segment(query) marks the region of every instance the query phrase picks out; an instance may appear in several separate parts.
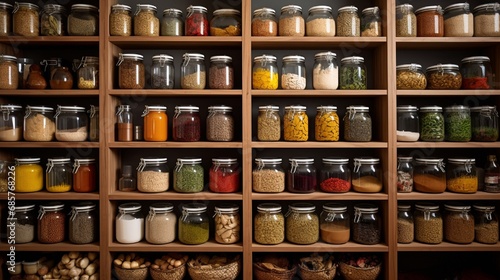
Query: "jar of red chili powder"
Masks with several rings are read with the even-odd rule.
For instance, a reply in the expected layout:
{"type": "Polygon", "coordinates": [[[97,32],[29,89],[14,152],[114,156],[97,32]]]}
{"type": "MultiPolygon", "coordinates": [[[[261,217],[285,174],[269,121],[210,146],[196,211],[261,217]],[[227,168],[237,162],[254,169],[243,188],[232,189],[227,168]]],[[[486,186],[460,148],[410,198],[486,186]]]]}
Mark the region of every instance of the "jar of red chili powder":
{"type": "Polygon", "coordinates": [[[200,6],[189,6],[187,9],[187,13],[185,23],[185,36],[209,36],[209,23],[207,17],[207,8],[200,6]]]}
{"type": "Polygon", "coordinates": [[[470,57],[462,58],[460,70],[462,75],[462,89],[491,89],[492,87],[493,76],[490,62],[490,58],[486,56],[474,56],[470,57]]]}
{"type": "Polygon", "coordinates": [[[236,158],[212,158],[212,165],[209,172],[209,189],[214,192],[221,193],[233,193],[239,191],[240,187],[240,169],[236,158]]]}
{"type": "Polygon", "coordinates": [[[346,158],[322,158],[323,165],[320,171],[320,189],[325,192],[340,193],[344,192],[348,192],[351,188],[351,172],[348,166],[350,160],[346,158]]]}
{"type": "Polygon", "coordinates": [[[173,140],[176,141],[192,142],[200,140],[200,126],[199,107],[195,106],[175,106],[175,113],[173,119],[173,140]]]}

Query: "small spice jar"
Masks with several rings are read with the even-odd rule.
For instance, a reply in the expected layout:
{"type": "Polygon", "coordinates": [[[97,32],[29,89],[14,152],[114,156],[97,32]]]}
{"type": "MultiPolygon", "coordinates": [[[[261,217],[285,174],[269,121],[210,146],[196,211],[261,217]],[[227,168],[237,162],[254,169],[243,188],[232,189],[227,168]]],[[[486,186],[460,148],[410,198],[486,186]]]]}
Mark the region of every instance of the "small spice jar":
{"type": "Polygon", "coordinates": [[[413,163],[412,165],[413,158],[411,157],[398,156],[397,161],[398,159],[397,166],[397,191],[403,193],[407,193],[412,192],[413,188],[413,163]]]}
{"type": "Polygon", "coordinates": [[[241,221],[239,213],[239,208],[237,205],[229,204],[223,204],[215,207],[214,211],[215,233],[215,241],[222,244],[234,244],[240,240],[241,233],[241,221]]]}
{"type": "Polygon", "coordinates": [[[189,203],[191,204],[182,205],[182,215],[179,220],[178,233],[179,241],[184,244],[194,245],[198,244],[202,244],[208,241],[209,237],[209,218],[206,212],[207,208],[204,204],[198,203],[189,203]]]}
{"type": "Polygon", "coordinates": [[[414,187],[416,191],[427,193],[443,193],[446,189],[446,172],[444,167],[443,158],[415,158],[414,174],[413,179],[414,187]]]}
{"type": "Polygon", "coordinates": [[[183,193],[194,193],[203,191],[204,187],[204,171],[201,158],[178,158],[176,164],[173,176],[173,186],[175,191],[183,193]]]}
{"type": "Polygon", "coordinates": [[[45,36],[61,36],[65,35],[66,31],[66,20],[67,16],[66,14],[66,10],[63,6],[56,4],[45,4],[43,7],[42,13],[40,17],[40,35],[45,36]]]}
{"type": "Polygon", "coordinates": [[[285,172],[281,165],[283,159],[279,158],[256,158],[255,161],[256,164],[253,170],[252,175],[252,185],[253,191],[257,192],[270,193],[275,193],[284,191],[285,187],[285,172]]]}
{"type": "MultiPolygon", "coordinates": [[[[32,64],[33,66],[34,60],[31,58],[19,58],[18,56],[17,60],[18,72],[19,70],[18,79],[19,79],[18,86],[19,89],[25,89],[27,88],[28,76],[29,72],[30,74],[30,68],[32,64]]],[[[0,13],[0,19],[1,17],[1,11],[0,13]]],[[[37,67],[39,67],[38,64],[37,67]]],[[[1,3],[0,6],[1,8],[1,3]]]]}
{"type": "Polygon", "coordinates": [[[12,34],[12,13],[13,7],[11,4],[4,2],[0,2],[0,36],[8,36],[12,34]]]}
{"type": "Polygon", "coordinates": [[[142,240],[144,236],[144,216],[141,212],[141,204],[137,203],[124,203],[118,206],[118,213],[115,219],[115,233],[116,241],[120,243],[128,244],[132,243],[136,243],[142,240]]]}
{"type": "Polygon", "coordinates": [[[251,24],[251,36],[278,36],[278,24],[275,10],[271,8],[263,8],[257,9],[253,11],[252,19],[251,24]]]}
{"type": "Polygon", "coordinates": [[[404,64],[396,66],[396,85],[398,90],[424,90],[427,85],[427,79],[424,73],[420,64],[410,63],[412,64],[404,64]]]}
{"type": "Polygon", "coordinates": [[[315,119],[315,141],[339,141],[339,118],[337,114],[337,106],[317,106],[317,113],[315,119]]]}
{"type": "Polygon", "coordinates": [[[240,168],[236,158],[212,158],[212,165],[209,171],[209,187],[210,191],[218,193],[234,193],[240,191],[240,168]]]}
{"type": "Polygon", "coordinates": [[[118,66],[118,84],[120,89],[143,89],[145,86],[145,67],[143,61],[143,55],[137,54],[127,54],[120,54],[116,66],[118,66]]]}
{"type": "Polygon", "coordinates": [[[40,243],[46,243],[50,244],[57,243],[64,241],[65,237],[66,221],[66,215],[64,212],[64,204],[57,202],[53,202],[51,203],[43,204],[39,206],[38,223],[37,227],[38,229],[38,233],[37,238],[40,243]]]}
{"type": "Polygon", "coordinates": [[[145,238],[147,242],[154,244],[165,244],[170,243],[174,241],[176,237],[176,232],[177,218],[174,212],[173,213],[174,207],[171,203],[153,203],[149,208],[149,213],[146,218],[145,233],[145,238]]]}
{"type": "Polygon", "coordinates": [[[230,56],[221,55],[219,56],[213,56],[210,58],[209,77],[209,89],[233,89],[234,85],[234,72],[233,68],[232,59],[230,56]]]}
{"type": "Polygon", "coordinates": [[[163,11],[163,16],[161,21],[160,32],[160,36],[184,36],[184,24],[183,15],[182,11],[174,8],[169,8],[164,10],[163,11]]]}
{"type": "Polygon", "coordinates": [[[15,56],[5,55],[1,54],[0,57],[0,89],[11,89],[9,90],[17,89],[19,84],[19,72],[17,64],[17,59],[15,56]]]}
{"type": "Polygon", "coordinates": [[[444,37],[444,23],[443,10],[441,6],[437,5],[432,6],[427,6],[417,9],[415,12],[417,19],[417,37],[444,37]]]}
{"type": "Polygon", "coordinates": [[[415,205],[414,219],[415,235],[415,240],[419,242],[430,244],[440,244],[443,240],[443,220],[439,211],[439,206],[435,204],[431,203],[419,203],[415,205]]]}
{"type": "Polygon", "coordinates": [[[181,68],[181,89],[204,89],[206,85],[206,74],[204,58],[204,54],[194,53],[184,53],[181,68]]]}
{"type": "Polygon", "coordinates": [[[16,244],[20,244],[32,242],[35,237],[35,229],[37,221],[34,211],[36,205],[32,204],[30,205],[16,205],[14,209],[14,214],[15,234],[14,239],[16,244]]]}
{"type": "Polygon", "coordinates": [[[302,56],[296,55],[287,56],[283,57],[282,62],[282,66],[281,85],[282,89],[289,90],[301,90],[305,89],[306,85],[306,79],[305,58],[302,56]]]}
{"type": "Polygon", "coordinates": [[[43,170],[40,164],[40,158],[15,158],[15,176],[14,180],[15,184],[15,192],[36,192],[42,190],[44,185],[43,178],[43,170]]]}
{"type": "Polygon", "coordinates": [[[460,68],[462,77],[462,89],[492,89],[493,75],[489,57],[485,56],[474,56],[468,57],[462,59],[460,68]]]}
{"type": "Polygon", "coordinates": [[[346,112],[343,118],[344,126],[344,141],[364,142],[371,141],[372,137],[372,122],[371,117],[369,113],[369,107],[363,106],[346,106],[346,112]]]}
{"type": "Polygon", "coordinates": [[[158,55],[154,55],[152,58],[151,73],[151,87],[154,89],[174,89],[174,79],[175,74],[173,61],[174,61],[173,57],[169,55],[162,54],[158,55]]]}
{"type": "Polygon", "coordinates": [[[479,106],[470,108],[471,112],[472,130],[472,140],[475,141],[484,142],[497,141],[499,134],[499,124],[498,126],[499,118],[498,113],[495,106],[479,106]]]}
{"type": "Polygon", "coordinates": [[[99,57],[91,56],[84,56],[81,61],[78,67],[77,78],[77,87],[80,89],[99,89],[99,57]]]}
{"type": "Polygon", "coordinates": [[[69,241],[76,244],[86,244],[91,243],[97,240],[98,230],[98,220],[95,211],[96,205],[92,203],[82,203],[77,205],[73,205],[69,220],[69,227],[68,231],[69,241]]]}
{"type": "Polygon", "coordinates": [[[163,192],[168,190],[169,186],[169,170],[167,164],[167,158],[141,158],[139,164],[137,168],[137,189],[141,192],[147,192],[151,193],[156,192],[163,192]]]}
{"type": "Polygon", "coordinates": [[[284,137],[285,141],[308,141],[308,117],[306,111],[307,108],[305,106],[297,105],[293,105],[291,106],[286,106],[283,119],[283,123],[284,131],[283,129],[284,137]]]}
{"type": "Polygon", "coordinates": [[[130,105],[122,105],[124,104],[117,106],[117,113],[116,111],[117,121],[117,141],[132,141],[133,139],[133,114],[131,110],[130,105]]]}
{"type": "Polygon", "coordinates": [[[397,241],[398,243],[407,244],[413,242],[414,238],[414,220],[413,215],[411,212],[411,206],[406,204],[398,204],[398,208],[397,223],[398,229],[397,241]]]}
{"type": "Polygon", "coordinates": [[[475,241],[484,244],[496,244],[499,240],[499,229],[497,216],[495,214],[495,206],[491,205],[473,205],[474,212],[475,232],[474,231],[475,241]]]}
{"type": "Polygon", "coordinates": [[[267,105],[259,106],[259,113],[257,119],[257,139],[260,141],[279,141],[281,136],[281,118],[279,112],[279,106],[267,105]]]}
{"type": "Polygon", "coordinates": [[[151,105],[146,105],[142,115],[144,119],[144,141],[153,141],[157,142],[162,141],[166,141],[168,137],[168,129],[167,131],[168,123],[168,117],[166,113],[167,107],[159,105],[149,106],[151,105]]]}
{"type": "Polygon", "coordinates": [[[337,29],[336,36],[347,37],[360,37],[360,19],[357,13],[358,8],[354,6],[345,6],[338,9],[337,24],[337,29]]]}
{"type": "Polygon", "coordinates": [[[257,206],[257,213],[254,218],[254,234],[253,234],[255,241],[260,244],[267,245],[272,245],[279,244],[283,242],[285,238],[285,220],[283,215],[281,211],[282,207],[278,204],[274,203],[262,203],[257,206]]]}
{"type": "Polygon", "coordinates": [[[156,15],[157,11],[157,7],[153,5],[149,4],[138,4],[133,18],[134,34],[136,36],[159,36],[160,32],[160,24],[159,20],[156,15]]]}
{"type": "Polygon", "coordinates": [[[383,185],[382,176],[382,172],[380,166],[379,167],[380,159],[378,158],[370,158],[354,158],[354,166],[352,174],[352,186],[354,191],[359,192],[368,193],[372,193],[381,192],[383,185]]]}
{"type": "Polygon", "coordinates": [[[195,106],[175,106],[175,109],[172,123],[173,129],[172,136],[174,141],[189,142],[200,141],[200,124],[199,107],[195,106]]]}
{"type": "Polygon", "coordinates": [[[278,87],[278,70],[275,56],[269,55],[265,55],[255,57],[252,70],[252,88],[259,90],[276,90],[278,87]]]}
{"type": "Polygon", "coordinates": [[[379,208],[372,204],[365,203],[361,203],[354,206],[354,216],[352,226],[352,240],[357,243],[369,245],[377,244],[381,242],[381,235],[382,227],[380,218],[378,212],[379,208]]]}
{"type": "Polygon", "coordinates": [[[279,20],[278,26],[279,30],[279,36],[296,36],[301,37],[305,35],[305,23],[304,19],[302,15],[302,7],[295,5],[286,5],[281,8],[281,14],[279,20]]]}
{"type": "Polygon", "coordinates": [[[32,106],[28,105],[26,108],[26,113],[24,117],[24,127],[23,136],[25,141],[50,141],[54,138],[55,130],[55,122],[51,119],[53,119],[53,108],[42,106],[32,106]]]}
{"type": "Polygon", "coordinates": [[[56,123],[55,136],[58,141],[66,141],[70,142],[81,141],[85,141],[88,136],[88,117],[85,111],[85,107],[73,106],[61,106],[59,105],[54,116],[56,123]]]}
{"type": "Polygon", "coordinates": [[[462,76],[459,70],[458,65],[454,64],[439,64],[428,67],[426,70],[427,82],[428,80],[427,87],[429,89],[459,89],[462,85],[462,76]]]}
{"type": "Polygon", "coordinates": [[[287,171],[287,189],[289,192],[300,193],[310,193],[316,191],[317,187],[317,176],[313,158],[290,158],[289,161],[290,165],[287,171]]]}
{"type": "Polygon", "coordinates": [[[73,178],[71,162],[70,158],[49,158],[48,160],[46,172],[45,174],[46,180],[45,186],[48,192],[69,192],[72,188],[72,178],[73,178]]]}
{"type": "Polygon", "coordinates": [[[188,6],[187,10],[185,22],[185,36],[209,36],[209,22],[207,18],[207,8],[202,6],[188,6]]]}
{"type": "Polygon", "coordinates": [[[68,17],[68,21],[67,25],[68,31],[68,35],[73,36],[97,36],[99,33],[99,12],[97,7],[92,5],[84,4],[73,4],[71,7],[71,12],[68,17]]]}
{"type": "Polygon", "coordinates": [[[320,171],[319,177],[320,187],[322,191],[332,193],[341,193],[348,192],[351,188],[351,171],[348,165],[350,159],[346,158],[323,158],[322,161],[323,165],[320,171]]]}
{"type": "Polygon", "coordinates": [[[232,115],[232,107],[223,105],[219,105],[215,106],[208,106],[208,115],[206,121],[206,137],[208,141],[213,141],[228,142],[233,140],[235,127],[234,126],[234,119],[232,115]]]}
{"type": "Polygon", "coordinates": [[[329,6],[321,5],[311,7],[308,11],[308,16],[306,20],[306,36],[331,37],[335,36],[336,32],[335,20],[332,13],[332,8],[329,6]]]}
{"type": "Polygon", "coordinates": [[[473,9],[474,17],[474,37],[496,37],[500,36],[500,22],[499,18],[500,14],[500,3],[488,3],[486,4],[478,5],[473,9]]]}
{"type": "Polygon", "coordinates": [[[338,88],[339,78],[339,69],[338,64],[336,58],[336,54],[328,51],[329,52],[322,52],[315,54],[315,61],[313,67],[313,88],[316,90],[335,90],[338,88]]]}
{"type": "Polygon", "coordinates": [[[478,188],[478,180],[476,171],[475,160],[474,158],[448,158],[448,167],[446,171],[447,175],[446,183],[448,191],[460,193],[475,193],[478,188]]]}
{"type": "Polygon", "coordinates": [[[23,2],[16,2],[14,6],[12,20],[13,18],[13,31],[14,35],[21,36],[31,37],[35,36],[39,36],[39,25],[40,21],[39,16],[39,6],[31,3],[23,2]]]}
{"type": "Polygon", "coordinates": [[[90,110],[88,110],[90,124],[89,125],[89,140],[93,142],[98,142],[99,140],[99,135],[100,131],[99,126],[99,107],[94,105],[90,105],[90,110]]]}
{"type": "Polygon", "coordinates": [[[210,22],[210,36],[241,36],[241,12],[237,10],[233,9],[218,9],[213,12],[213,16],[210,22]]]}
{"type": "Polygon", "coordinates": [[[413,10],[413,6],[410,4],[404,4],[396,6],[396,37],[417,37],[417,19],[415,14],[413,10]]]}
{"type": "Polygon", "coordinates": [[[366,67],[364,63],[364,58],[357,56],[352,56],[350,57],[346,57],[341,60],[340,72],[339,77],[339,83],[340,89],[353,90],[363,90],[367,89],[367,71],[366,67]]]}
{"type": "Polygon", "coordinates": [[[443,216],[444,236],[445,240],[453,243],[466,244],[474,242],[474,218],[471,212],[471,205],[464,205],[456,203],[448,203],[444,205],[445,211],[443,216]]]}
{"type": "Polygon", "coordinates": [[[447,6],[444,10],[444,37],[472,37],[474,34],[474,17],[470,9],[469,3],[465,2],[466,3],[458,3],[447,6]]]}
{"type": "Polygon", "coordinates": [[[378,37],[382,36],[382,26],[380,14],[380,10],[377,6],[373,7],[366,8],[362,11],[361,22],[361,28],[360,26],[361,33],[361,37],[378,37]]]}
{"type": "Polygon", "coordinates": [[[319,239],[319,219],[315,211],[315,205],[308,203],[295,203],[291,205],[290,204],[288,212],[286,215],[286,220],[285,224],[286,228],[286,238],[289,242],[303,245],[316,243],[319,239]]]}
{"type": "Polygon", "coordinates": [[[418,112],[417,114],[418,109],[416,106],[406,105],[402,105],[397,107],[397,141],[410,142],[416,141],[420,138],[419,119],[418,112]]]}
{"type": "Polygon", "coordinates": [[[442,107],[438,106],[429,106],[425,107],[420,107],[420,141],[430,141],[439,142],[444,141],[445,137],[445,121],[444,117],[442,113],[442,107]]]}
{"type": "Polygon", "coordinates": [[[83,158],[79,159],[75,159],[73,166],[73,191],[81,193],[86,193],[93,192],[97,190],[97,182],[96,178],[97,178],[96,170],[95,159],[91,158],[83,158]]]}
{"type": "Polygon", "coordinates": [[[109,28],[110,36],[132,36],[132,22],[131,7],[127,5],[119,4],[114,4],[111,8],[111,12],[109,20],[109,28]]]}
{"type": "Polygon", "coordinates": [[[20,141],[22,138],[23,125],[22,106],[16,105],[6,104],[8,105],[0,105],[0,112],[2,116],[0,119],[0,141],[20,141]]]}
{"type": "Polygon", "coordinates": [[[465,142],[470,141],[472,137],[472,128],[470,110],[469,106],[458,105],[447,107],[444,109],[445,125],[445,141],[465,142]]]}
{"type": "Polygon", "coordinates": [[[320,232],[321,240],[327,243],[332,244],[344,244],[348,242],[350,237],[350,219],[349,215],[347,211],[347,207],[341,204],[335,203],[327,203],[323,205],[323,210],[320,215],[320,232]]]}

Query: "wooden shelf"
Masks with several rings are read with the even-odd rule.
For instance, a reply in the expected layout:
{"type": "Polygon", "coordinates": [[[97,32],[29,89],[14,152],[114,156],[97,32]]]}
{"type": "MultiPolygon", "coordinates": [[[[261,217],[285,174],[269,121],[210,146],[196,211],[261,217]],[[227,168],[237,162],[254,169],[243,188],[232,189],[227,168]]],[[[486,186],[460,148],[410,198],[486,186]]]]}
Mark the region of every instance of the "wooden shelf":
{"type": "Polygon", "coordinates": [[[113,242],[109,245],[109,250],[112,252],[180,252],[243,252],[243,248],[242,243],[230,244],[224,244],[218,243],[212,240],[210,240],[204,244],[196,245],[186,245],[179,242],[175,241],[171,243],[158,245],[148,243],[144,241],[132,244],[124,244],[113,242]]]}
{"type": "Polygon", "coordinates": [[[160,90],[154,89],[132,90],[115,89],[111,89],[107,90],[108,94],[114,96],[135,96],[139,95],[143,96],[166,97],[184,97],[188,96],[191,97],[214,96],[242,96],[242,89],[226,90],[214,90],[210,89],[196,90],[176,89],[160,90]]]}
{"type": "Polygon", "coordinates": [[[475,242],[468,244],[456,244],[447,242],[443,242],[440,244],[426,244],[417,242],[413,242],[409,244],[398,244],[397,247],[398,251],[404,252],[408,252],[412,251],[417,252],[431,252],[444,251],[448,252],[459,251],[480,251],[484,252],[489,251],[500,251],[500,243],[494,244],[483,244],[475,242]]]}
{"type": "Polygon", "coordinates": [[[252,148],[387,148],[388,146],[387,142],[346,142],[342,141],[334,142],[321,142],[317,141],[297,142],[290,142],[282,141],[272,142],[268,142],[252,141],[252,148]]]}
{"type": "Polygon", "coordinates": [[[142,48],[152,49],[205,49],[209,47],[241,48],[242,44],[242,37],[225,37],[203,36],[179,36],[181,37],[165,36],[152,37],[146,36],[130,36],[126,37],[118,36],[108,36],[109,42],[123,49],[144,49],[142,48]]]}
{"type": "Polygon", "coordinates": [[[449,200],[483,200],[496,201],[500,200],[500,193],[491,193],[479,191],[471,194],[446,192],[442,193],[422,193],[418,192],[404,193],[397,193],[397,200],[440,200],[444,201],[449,200]]]}
{"type": "Polygon", "coordinates": [[[340,193],[327,193],[318,191],[311,193],[292,193],[288,192],[274,193],[271,194],[267,193],[252,193],[252,200],[278,200],[282,201],[305,200],[372,200],[388,200],[388,195],[383,193],[358,193],[354,192],[340,193]]]}
{"type": "MultiPolygon", "coordinates": [[[[87,193],[67,192],[57,193],[49,192],[43,189],[42,191],[30,193],[14,193],[15,200],[32,200],[36,201],[41,200],[65,200],[63,201],[70,200],[99,200],[100,196],[99,193],[87,193]]],[[[7,193],[0,193],[0,200],[7,200],[7,193]]]]}
{"type": "Polygon", "coordinates": [[[500,90],[397,90],[396,93],[399,96],[409,96],[413,97],[420,98],[428,96],[428,97],[437,96],[490,96],[495,96],[500,95],[500,90]]]}
{"type": "Polygon", "coordinates": [[[277,90],[251,90],[250,92],[252,96],[265,97],[286,97],[293,96],[306,98],[313,97],[343,97],[341,98],[350,97],[360,97],[383,96],[387,96],[387,90],[381,89],[359,90],[315,90],[311,89],[301,90],[285,90],[279,89],[277,90]]]}
{"type": "Polygon", "coordinates": [[[100,148],[99,142],[59,142],[55,141],[47,142],[31,142],[20,141],[16,142],[0,142],[0,145],[4,148],[96,148],[94,149],[100,148]]]}
{"type": "Polygon", "coordinates": [[[93,90],[72,89],[68,90],[58,90],[48,89],[40,90],[30,89],[32,90],[26,89],[18,89],[13,91],[9,90],[0,90],[0,96],[7,96],[15,98],[16,96],[31,97],[55,97],[60,98],[66,96],[76,97],[79,96],[83,97],[92,96],[99,96],[99,89],[93,90]]]}
{"type": "Polygon", "coordinates": [[[290,48],[310,49],[317,50],[319,44],[324,48],[336,48],[340,47],[345,48],[375,48],[384,45],[387,41],[387,37],[308,37],[308,36],[297,38],[299,37],[281,37],[278,36],[274,37],[252,37],[251,40],[252,49],[256,50],[263,49],[290,49],[290,48]]]}
{"type": "Polygon", "coordinates": [[[93,45],[97,46],[100,40],[100,36],[38,36],[34,37],[18,36],[10,36],[6,37],[0,37],[0,43],[17,46],[34,48],[36,46],[66,47],[67,46],[84,46],[93,45]]]}
{"type": "Polygon", "coordinates": [[[497,46],[500,41],[500,37],[424,37],[396,37],[395,40],[397,49],[447,49],[455,49],[467,47],[468,48],[473,48],[492,47],[497,46]]]}
{"type": "Polygon", "coordinates": [[[90,251],[95,252],[99,252],[100,248],[99,243],[83,244],[75,244],[67,242],[63,242],[52,244],[45,244],[34,242],[30,242],[30,243],[10,245],[5,243],[0,244],[0,251],[9,251],[11,246],[15,246],[15,251],[25,251],[32,252],[30,251],[43,252],[49,252],[58,251],[62,252],[75,251],[88,252],[90,251]]]}
{"type": "Polygon", "coordinates": [[[420,141],[416,142],[397,142],[397,148],[413,148],[418,149],[423,148],[427,149],[432,148],[463,148],[467,149],[472,148],[500,148],[500,142],[442,142],[427,142],[420,141]]]}
{"type": "Polygon", "coordinates": [[[257,252],[388,252],[389,250],[388,246],[385,244],[365,245],[352,242],[340,245],[329,244],[324,242],[318,242],[314,244],[308,245],[301,245],[293,244],[288,242],[284,242],[276,245],[263,245],[255,243],[252,244],[252,251],[257,252]]]}
{"type": "Polygon", "coordinates": [[[179,193],[174,191],[170,191],[159,193],[152,193],[130,192],[115,191],[110,191],[109,198],[111,200],[165,200],[184,200],[193,201],[216,200],[238,200],[242,201],[243,197],[242,193],[215,193],[206,191],[202,192],[194,193],[179,193]]]}
{"type": "Polygon", "coordinates": [[[173,142],[175,141],[157,142],[134,141],[132,142],[110,142],[109,145],[110,148],[200,148],[204,149],[215,148],[242,148],[242,142],[208,142],[204,141],[192,142],[173,142]]]}

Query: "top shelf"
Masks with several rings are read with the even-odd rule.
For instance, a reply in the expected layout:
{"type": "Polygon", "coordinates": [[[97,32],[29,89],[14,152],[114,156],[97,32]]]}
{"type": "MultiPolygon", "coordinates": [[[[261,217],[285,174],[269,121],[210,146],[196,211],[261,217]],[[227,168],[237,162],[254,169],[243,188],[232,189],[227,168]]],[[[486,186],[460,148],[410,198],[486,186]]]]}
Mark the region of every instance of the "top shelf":
{"type": "Polygon", "coordinates": [[[11,36],[7,37],[0,37],[0,43],[12,45],[16,45],[27,46],[31,45],[36,46],[55,46],[59,47],[76,46],[82,46],[95,45],[99,43],[99,36],[38,36],[34,37],[16,36],[11,36]]]}

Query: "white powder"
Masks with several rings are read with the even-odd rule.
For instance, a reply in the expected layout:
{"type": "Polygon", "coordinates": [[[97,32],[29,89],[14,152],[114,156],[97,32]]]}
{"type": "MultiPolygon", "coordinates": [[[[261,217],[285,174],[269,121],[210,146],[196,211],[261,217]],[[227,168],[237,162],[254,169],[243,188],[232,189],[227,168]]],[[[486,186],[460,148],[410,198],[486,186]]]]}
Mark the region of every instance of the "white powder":
{"type": "Polygon", "coordinates": [[[87,125],[76,130],[56,130],[55,135],[57,140],[60,141],[72,141],[70,142],[77,141],[85,141],[87,138],[88,134],[87,129],[87,125]]]}
{"type": "Polygon", "coordinates": [[[397,141],[401,141],[410,142],[418,141],[419,137],[419,133],[417,132],[399,131],[397,131],[397,141]]]}
{"type": "Polygon", "coordinates": [[[123,243],[134,243],[138,242],[142,240],[144,236],[144,218],[135,218],[127,215],[121,217],[116,220],[116,238],[118,242],[123,243]]]}
{"type": "Polygon", "coordinates": [[[313,88],[319,90],[334,90],[338,88],[338,67],[330,67],[322,69],[321,65],[319,63],[313,70],[313,88]]]}

